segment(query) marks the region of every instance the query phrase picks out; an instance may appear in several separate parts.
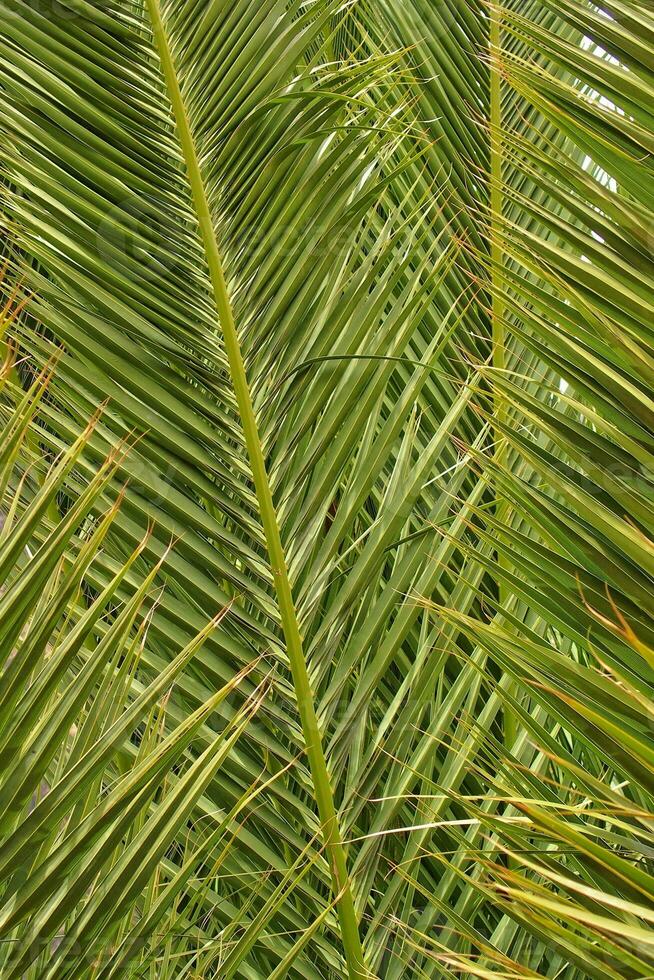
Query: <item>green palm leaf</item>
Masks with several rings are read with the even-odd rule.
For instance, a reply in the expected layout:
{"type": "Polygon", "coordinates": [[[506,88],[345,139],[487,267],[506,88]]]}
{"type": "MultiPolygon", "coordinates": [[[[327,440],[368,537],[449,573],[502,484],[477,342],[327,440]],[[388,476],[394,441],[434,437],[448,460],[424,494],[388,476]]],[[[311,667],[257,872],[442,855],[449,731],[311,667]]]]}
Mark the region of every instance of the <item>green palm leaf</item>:
{"type": "Polygon", "coordinates": [[[313,2],[65,1],[56,8],[10,0],[0,24],[9,337],[22,356],[0,403],[7,420],[0,484],[8,495],[0,567],[17,579],[0,597],[4,648],[12,652],[28,619],[37,625],[5,668],[0,752],[31,758],[31,768],[7,772],[10,794],[0,864],[10,869],[6,929],[59,937],[51,957],[22,950],[9,975],[269,977],[644,976],[651,967],[647,822],[652,810],[648,726],[652,663],[652,352],[651,171],[652,16],[643,3],[531,2],[313,2]],[[40,680],[29,672],[70,605],[66,629],[40,680]],[[76,786],[69,849],[60,849],[67,786],[76,786]],[[21,821],[43,773],[60,780],[21,821]],[[138,750],[128,736],[134,706],[148,715],[138,750]],[[44,398],[30,384],[54,357],[58,362],[44,398]],[[17,868],[37,841],[41,862],[15,878],[17,868]],[[35,898],[51,867],[54,892],[41,907],[35,898]],[[23,456],[35,465],[19,488],[13,468],[23,456]],[[165,710],[146,693],[171,680],[165,710]],[[103,798],[107,765],[121,775],[103,798]],[[216,630],[205,629],[217,609],[229,609],[216,630]],[[81,711],[75,744],[60,748],[81,711]],[[32,295],[17,312],[13,286],[32,295]],[[91,855],[84,877],[77,869],[78,851],[91,855]],[[79,947],[94,948],[93,966],[79,958],[79,947]]]}

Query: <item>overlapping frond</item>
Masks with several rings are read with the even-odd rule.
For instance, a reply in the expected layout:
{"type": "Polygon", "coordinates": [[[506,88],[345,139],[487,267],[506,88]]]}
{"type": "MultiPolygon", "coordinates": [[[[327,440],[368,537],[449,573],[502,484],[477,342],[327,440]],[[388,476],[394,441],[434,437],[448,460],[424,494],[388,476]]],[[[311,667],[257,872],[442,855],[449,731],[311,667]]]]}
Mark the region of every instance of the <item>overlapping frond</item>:
{"type": "MultiPolygon", "coordinates": [[[[308,976],[637,976],[650,967],[646,814],[650,813],[647,730],[652,638],[651,169],[652,17],[642,3],[531,0],[527,3],[242,0],[35,4],[6,0],[0,32],[8,267],[34,295],[11,328],[25,357],[21,377],[57,356],[34,455],[56,453],[77,439],[100,402],[108,402],[64,481],[73,500],[130,430],[136,437],[128,455],[119,455],[90,509],[97,516],[129,481],[98,555],[78,573],[95,595],[114,587],[116,601],[131,609],[149,567],[167,557],[152,583],[165,583],[144,633],[138,663],[159,677],[219,608],[231,611],[179,673],[165,710],[142,735],[155,752],[237,676],[241,694],[264,702],[252,718],[231,698],[205,716],[183,754],[189,799],[174,851],[155,855],[128,891],[121,875],[159,810],[145,810],[101,877],[109,895],[134,901],[140,920],[115,924],[102,978],[133,970],[132,948],[142,942],[157,976],[308,976]],[[255,786],[265,786],[222,852],[222,830],[197,830],[215,812],[236,814],[255,786]],[[206,761],[217,737],[220,768],[206,761]]],[[[74,943],[106,934],[92,896],[51,965],[39,960],[33,976],[56,976],[74,943]]],[[[161,832],[174,829],[175,783],[163,798],[161,832]]],[[[51,526],[68,519],[63,497],[51,503],[51,526]]],[[[120,681],[139,698],[138,674],[120,681]]],[[[61,544],[73,564],[86,552],[61,544]]]]}

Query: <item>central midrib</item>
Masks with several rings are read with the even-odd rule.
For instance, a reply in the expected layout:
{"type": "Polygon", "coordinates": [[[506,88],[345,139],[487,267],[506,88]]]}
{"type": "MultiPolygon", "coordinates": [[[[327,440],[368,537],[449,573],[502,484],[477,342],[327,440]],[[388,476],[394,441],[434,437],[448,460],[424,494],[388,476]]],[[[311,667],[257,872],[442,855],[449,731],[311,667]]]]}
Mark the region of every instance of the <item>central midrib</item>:
{"type": "Polygon", "coordinates": [[[158,0],[147,0],[147,5],[187,172],[228,361],[232,383],[236,397],[271,566],[284,636],[313,784],[314,794],[332,877],[332,889],[336,902],[346,963],[351,980],[368,980],[372,976],[365,966],[343,841],[341,835],[308,673],[287,567],[244,364],[201,170],[189,121],[162,18],[158,0]]]}

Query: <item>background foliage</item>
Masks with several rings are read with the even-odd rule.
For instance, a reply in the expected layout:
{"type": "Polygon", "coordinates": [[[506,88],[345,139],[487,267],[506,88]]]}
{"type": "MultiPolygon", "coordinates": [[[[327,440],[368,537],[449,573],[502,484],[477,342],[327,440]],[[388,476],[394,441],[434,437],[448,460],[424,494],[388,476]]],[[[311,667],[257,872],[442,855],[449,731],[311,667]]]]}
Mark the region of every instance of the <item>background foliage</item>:
{"type": "Polygon", "coordinates": [[[654,668],[652,146],[654,51],[652,10],[639,0],[506,0],[358,0],[210,0],[0,0],[0,73],[5,212],[0,567],[2,620],[0,918],[2,977],[479,977],[644,978],[654,973],[652,672],[654,668]]]}

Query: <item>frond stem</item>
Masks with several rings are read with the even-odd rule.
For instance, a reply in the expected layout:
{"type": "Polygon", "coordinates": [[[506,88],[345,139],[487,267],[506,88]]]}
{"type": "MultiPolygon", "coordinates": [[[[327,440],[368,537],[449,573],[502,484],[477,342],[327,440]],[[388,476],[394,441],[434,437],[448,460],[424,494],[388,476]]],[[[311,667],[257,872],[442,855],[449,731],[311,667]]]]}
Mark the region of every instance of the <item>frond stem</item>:
{"type": "Polygon", "coordinates": [[[159,0],[147,0],[147,6],[184,158],[195,210],[203,243],[232,380],[242,425],[271,565],[282,625],[314,788],[314,795],[330,866],[348,974],[351,980],[368,980],[371,975],[365,966],[343,841],[341,835],[304,654],[303,646],[276,515],[241,350],[206,192],[190,124],[161,13],[159,0]]]}
{"type": "MultiPolygon", "coordinates": [[[[503,195],[502,190],[502,131],[501,90],[501,8],[498,2],[491,0],[489,14],[490,118],[489,134],[490,172],[490,230],[491,276],[492,363],[497,372],[504,372],[506,365],[506,340],[504,322],[504,305],[501,292],[503,286],[501,272],[503,260],[503,249],[501,244],[503,195]]],[[[504,739],[507,747],[511,747],[516,738],[516,718],[510,709],[504,708],[504,739]]],[[[499,425],[496,432],[495,461],[502,467],[506,462],[506,441],[499,425]]],[[[494,401],[494,416],[500,424],[506,420],[506,406],[501,393],[496,393],[494,401]]],[[[498,517],[506,519],[508,515],[506,506],[498,506],[498,517]]],[[[502,607],[505,602],[504,587],[500,584],[499,597],[502,607]]]]}

